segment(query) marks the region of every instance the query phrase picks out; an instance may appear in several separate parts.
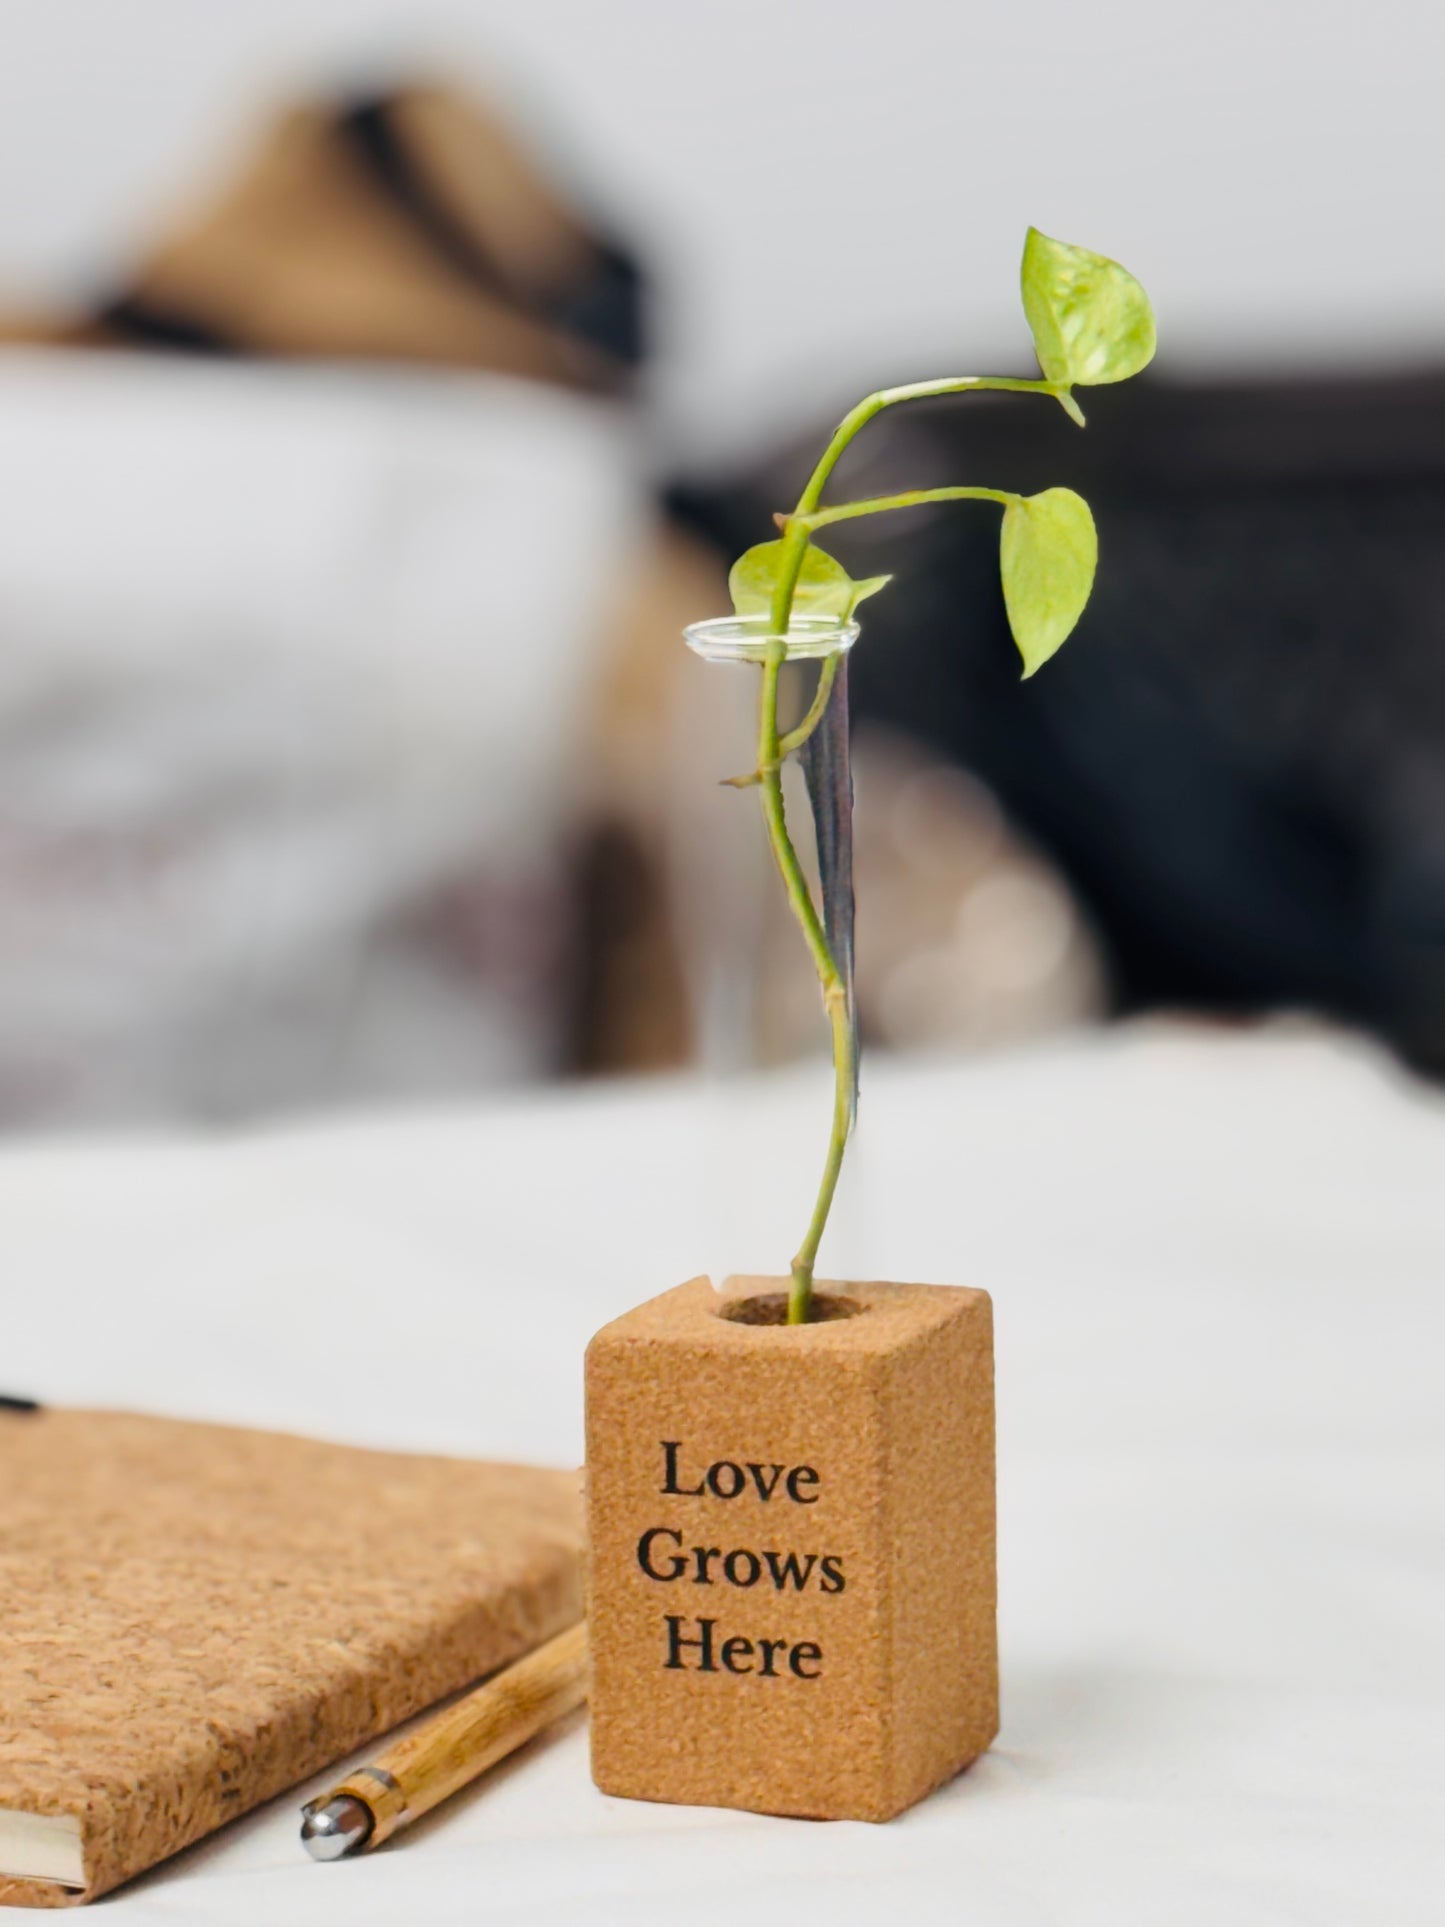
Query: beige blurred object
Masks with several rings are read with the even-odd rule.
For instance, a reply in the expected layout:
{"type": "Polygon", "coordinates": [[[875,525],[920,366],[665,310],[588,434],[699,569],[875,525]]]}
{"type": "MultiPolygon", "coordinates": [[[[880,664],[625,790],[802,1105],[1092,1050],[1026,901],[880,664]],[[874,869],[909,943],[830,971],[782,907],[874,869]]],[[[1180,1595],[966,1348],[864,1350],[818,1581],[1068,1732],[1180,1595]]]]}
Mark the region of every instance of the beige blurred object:
{"type": "Polygon", "coordinates": [[[682,646],[682,629],[702,610],[727,607],[725,573],[716,552],[673,528],[661,524],[621,578],[605,624],[580,771],[579,821],[583,824],[575,870],[580,896],[581,975],[570,1056],[575,1068],[591,1073],[669,1068],[691,1057],[698,1023],[688,980],[693,974],[681,925],[674,817],[688,802],[686,786],[697,774],[689,743],[677,740],[677,719],[700,714],[711,672],[682,646]]]}
{"type": "Polygon", "coordinates": [[[353,107],[303,103],[281,113],[258,137],[233,178],[158,234],[117,298],[91,315],[31,314],[0,321],[0,340],[209,349],[248,354],[408,361],[477,368],[594,390],[614,390],[626,378],[626,357],[608,352],[590,328],[612,295],[620,309],[634,291],[625,259],[558,196],[528,152],[489,110],[449,89],[415,85],[353,107]]]}

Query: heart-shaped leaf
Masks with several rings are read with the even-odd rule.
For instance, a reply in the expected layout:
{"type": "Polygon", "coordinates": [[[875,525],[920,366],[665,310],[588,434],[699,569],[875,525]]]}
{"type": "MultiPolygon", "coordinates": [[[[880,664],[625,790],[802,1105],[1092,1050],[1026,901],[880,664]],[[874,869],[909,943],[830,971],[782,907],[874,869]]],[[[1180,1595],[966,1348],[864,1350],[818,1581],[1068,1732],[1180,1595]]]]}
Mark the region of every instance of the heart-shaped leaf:
{"type": "MultiPolygon", "coordinates": [[[[848,620],[861,601],[884,587],[892,578],[884,575],[855,582],[833,556],[810,542],[805,552],[793,599],[793,613],[804,616],[848,620]]],[[[779,539],[750,548],[732,565],[728,586],[738,615],[768,615],[771,607],[785,544],[779,539]]]]}
{"type": "Polygon", "coordinates": [[[1010,626],[1024,663],[1026,679],[1057,651],[1076,625],[1088,601],[1097,565],[1097,535],[1089,507],[1081,497],[1066,488],[1052,488],[1036,496],[1019,498],[1010,503],[1003,518],[1000,559],[1003,591],[1010,626]]]}
{"type": "Polygon", "coordinates": [[[1101,255],[1055,240],[1030,227],[1026,239],[1021,272],[1022,301],[1042,371],[1049,381],[1096,386],[1121,381],[1141,371],[1155,355],[1156,335],[1153,312],[1143,287],[1123,267],[1101,255]]]}

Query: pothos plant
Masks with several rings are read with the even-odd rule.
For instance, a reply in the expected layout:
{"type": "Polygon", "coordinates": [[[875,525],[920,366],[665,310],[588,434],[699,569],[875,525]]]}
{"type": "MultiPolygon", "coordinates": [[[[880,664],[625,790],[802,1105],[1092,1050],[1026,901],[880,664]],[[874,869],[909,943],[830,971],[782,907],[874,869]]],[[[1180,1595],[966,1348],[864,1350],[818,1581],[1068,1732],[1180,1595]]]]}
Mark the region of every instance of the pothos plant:
{"type": "Polygon", "coordinates": [[[1085,421],[1073,389],[1119,382],[1143,369],[1155,353],[1155,321],[1144,289],[1117,262],[1029,229],[1022,258],[1021,298],[1041,370],[1039,379],[968,376],[943,377],[874,392],[858,403],[839,423],[791,512],[775,517],[781,537],[748,549],[732,567],[729,584],[736,615],[754,634],[746,655],[762,667],[756,768],[731,783],[759,789],[766,830],[787,897],[811,956],[831,1026],[835,1092],[827,1157],[810,1222],[792,1265],[786,1322],[806,1323],[813,1311],[813,1270],[856,1112],[857,1042],[851,985],[851,877],[833,878],[846,893],[846,918],[829,901],[826,780],[809,768],[824,879],[823,914],[815,902],[787,827],[781,770],[787,757],[818,749],[815,734],[831,715],[846,744],[846,708],[834,696],[858,604],[887,585],[888,575],[857,581],[815,539],[820,531],[843,521],[931,504],[980,501],[1002,506],[1000,565],[1004,605],[1027,679],[1063,645],[1085,609],[1097,566],[1097,537],[1089,505],[1071,489],[1055,486],[1029,497],[982,485],[943,486],[825,506],[823,492],[838,461],[860,430],[882,411],[909,401],[987,389],[1053,397],[1080,427],[1085,421]],[[820,656],[817,688],[798,726],[781,733],[778,714],[780,670],[791,653],[820,656]]]}

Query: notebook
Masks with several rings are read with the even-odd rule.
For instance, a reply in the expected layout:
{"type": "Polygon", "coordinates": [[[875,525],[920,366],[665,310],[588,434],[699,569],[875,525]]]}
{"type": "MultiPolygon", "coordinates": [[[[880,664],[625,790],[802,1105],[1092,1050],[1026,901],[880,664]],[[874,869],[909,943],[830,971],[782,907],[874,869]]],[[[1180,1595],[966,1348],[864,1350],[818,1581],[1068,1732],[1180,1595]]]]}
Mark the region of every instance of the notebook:
{"type": "Polygon", "coordinates": [[[0,1903],[55,1906],[91,1899],[344,1756],[435,1701],[538,1644],[580,1617],[582,1524],[578,1474],[355,1449],[283,1435],[109,1412],[0,1410],[0,1903]]]}

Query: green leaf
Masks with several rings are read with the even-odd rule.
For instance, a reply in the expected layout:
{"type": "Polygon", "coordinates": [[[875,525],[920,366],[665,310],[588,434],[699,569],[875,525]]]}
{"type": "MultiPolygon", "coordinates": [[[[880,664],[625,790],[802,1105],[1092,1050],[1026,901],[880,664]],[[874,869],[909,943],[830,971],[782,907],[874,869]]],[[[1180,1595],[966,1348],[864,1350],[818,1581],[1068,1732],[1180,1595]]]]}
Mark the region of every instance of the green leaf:
{"type": "Polygon", "coordinates": [[[1076,625],[1088,601],[1097,565],[1097,535],[1088,504],[1070,489],[1053,488],[1031,497],[1016,498],[1006,509],[1002,524],[1000,561],[1003,591],[1010,627],[1023,660],[1026,680],[1057,651],[1076,625]]]}
{"type": "Polygon", "coordinates": [[[887,586],[893,578],[891,574],[885,574],[853,582],[853,591],[848,613],[852,615],[862,601],[875,594],[887,586]]]}
{"type": "Polygon", "coordinates": [[[1125,269],[1106,257],[1047,237],[1034,228],[1028,230],[1021,271],[1022,300],[1042,371],[1049,381],[1097,386],[1122,381],[1141,371],[1154,356],[1156,341],[1155,317],[1144,289],[1125,269]]]}
{"type": "MultiPolygon", "coordinates": [[[[792,604],[795,615],[848,620],[860,602],[885,586],[892,577],[879,576],[855,582],[832,555],[810,542],[805,552],[792,604]]],[[[728,585],[737,615],[766,615],[770,612],[784,546],[780,539],[749,548],[732,566],[728,585]]]]}

